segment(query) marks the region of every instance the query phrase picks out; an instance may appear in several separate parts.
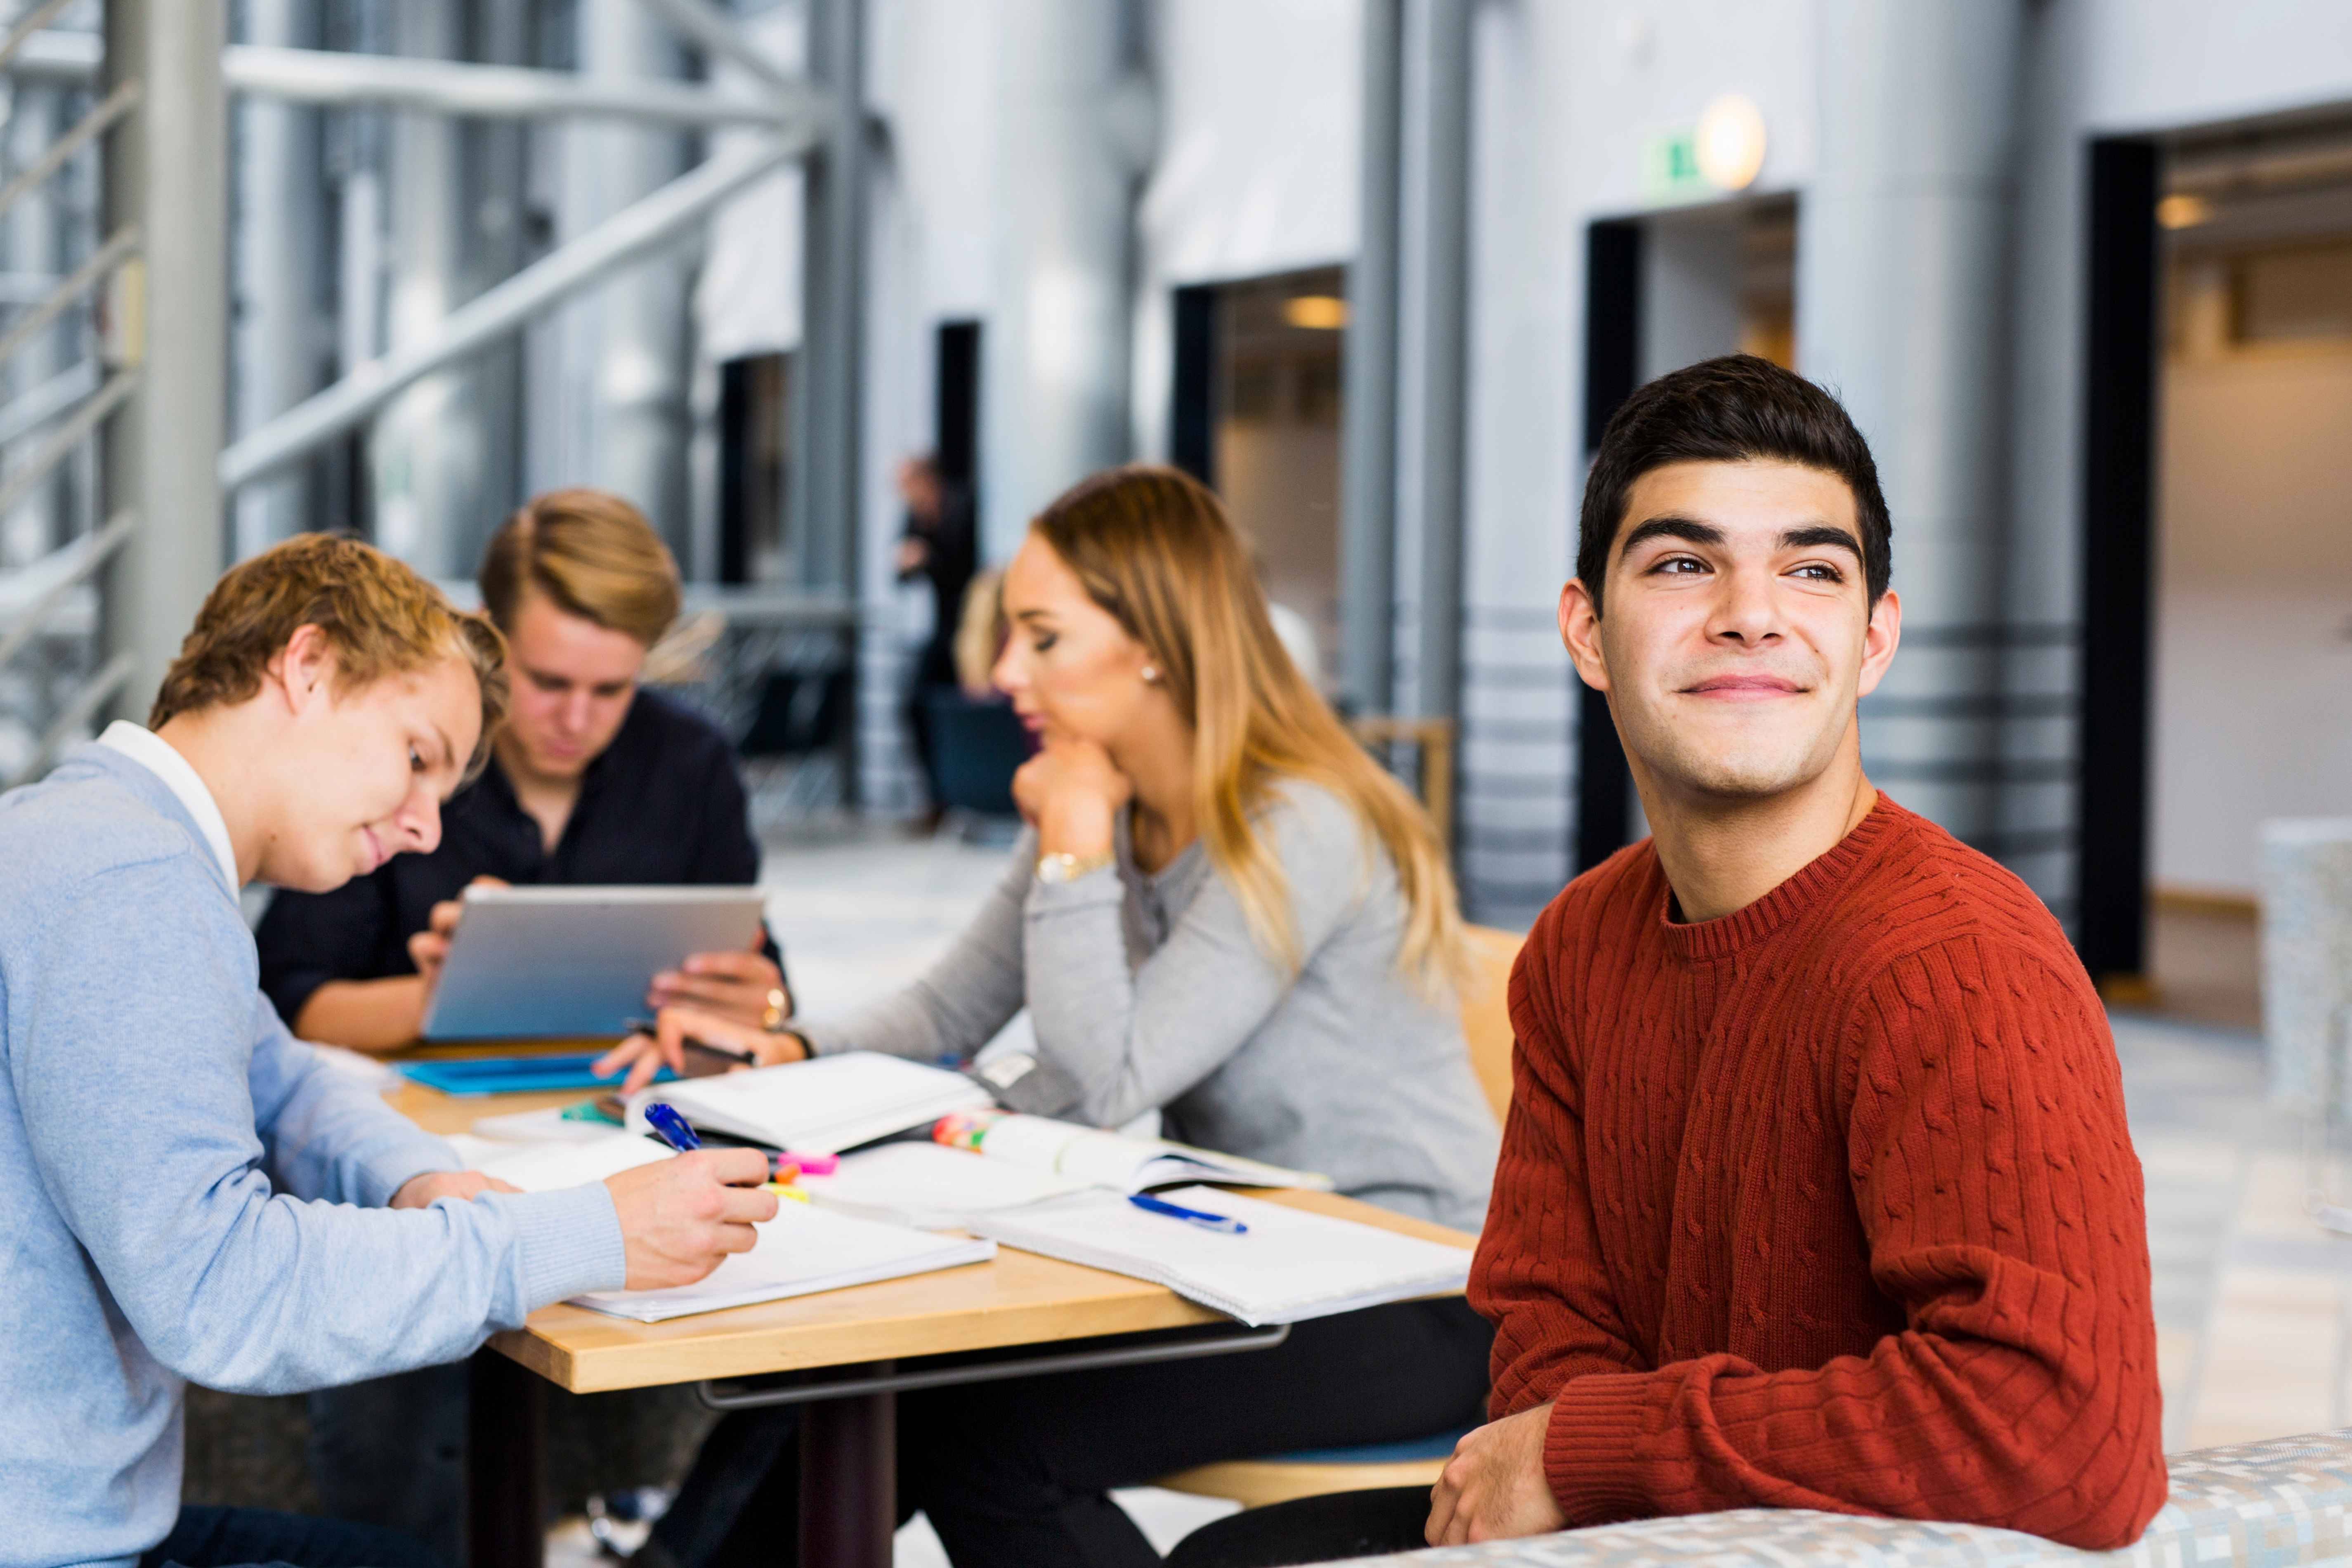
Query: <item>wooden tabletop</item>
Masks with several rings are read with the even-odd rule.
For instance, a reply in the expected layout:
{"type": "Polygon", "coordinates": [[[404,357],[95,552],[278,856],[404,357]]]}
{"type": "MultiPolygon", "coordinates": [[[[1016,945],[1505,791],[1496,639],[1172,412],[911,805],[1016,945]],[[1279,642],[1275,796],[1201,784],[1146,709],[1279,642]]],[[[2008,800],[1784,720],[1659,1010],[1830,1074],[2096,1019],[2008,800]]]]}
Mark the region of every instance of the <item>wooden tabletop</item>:
{"type": "MultiPolygon", "coordinates": [[[[582,1393],[725,1378],[1228,1321],[1160,1285],[1002,1247],[992,1262],[645,1325],[562,1303],[534,1312],[524,1329],[494,1336],[493,1347],[567,1390],[582,1393]]],[[[479,1116],[579,1102],[581,1091],[457,1098],[410,1082],[398,1089],[390,1102],[429,1131],[466,1131],[479,1116]]],[[[1474,1246],[1476,1237],[1334,1194],[1287,1191],[1255,1193],[1255,1196],[1458,1246],[1474,1246]]]]}

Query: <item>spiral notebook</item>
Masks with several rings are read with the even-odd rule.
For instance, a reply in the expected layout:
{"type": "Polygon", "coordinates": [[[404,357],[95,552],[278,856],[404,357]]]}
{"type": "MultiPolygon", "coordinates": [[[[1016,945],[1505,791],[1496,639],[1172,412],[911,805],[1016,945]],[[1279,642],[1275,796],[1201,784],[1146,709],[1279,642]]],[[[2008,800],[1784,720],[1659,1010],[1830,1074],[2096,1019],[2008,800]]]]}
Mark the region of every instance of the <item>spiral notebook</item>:
{"type": "Polygon", "coordinates": [[[1458,1293],[1467,1286],[1472,1250],[1196,1185],[1159,1194],[1173,1204],[1244,1221],[1245,1234],[1228,1234],[1147,1212],[1121,1194],[1099,1189],[970,1218],[971,1228],[1011,1247],[1155,1282],[1252,1326],[1297,1321],[1417,1297],[1458,1293]]]}

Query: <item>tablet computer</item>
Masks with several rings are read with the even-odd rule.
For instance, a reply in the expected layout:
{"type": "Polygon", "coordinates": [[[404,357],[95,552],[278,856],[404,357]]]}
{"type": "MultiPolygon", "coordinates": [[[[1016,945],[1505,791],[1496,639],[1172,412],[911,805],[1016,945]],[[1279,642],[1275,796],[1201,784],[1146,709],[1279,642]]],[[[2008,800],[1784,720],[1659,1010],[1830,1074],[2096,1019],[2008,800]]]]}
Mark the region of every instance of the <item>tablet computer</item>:
{"type": "Polygon", "coordinates": [[[422,1029],[425,1039],[621,1036],[631,1018],[644,1016],[650,979],[695,953],[749,949],[759,932],[764,897],[756,886],[527,886],[467,888],[464,912],[422,1029]]]}

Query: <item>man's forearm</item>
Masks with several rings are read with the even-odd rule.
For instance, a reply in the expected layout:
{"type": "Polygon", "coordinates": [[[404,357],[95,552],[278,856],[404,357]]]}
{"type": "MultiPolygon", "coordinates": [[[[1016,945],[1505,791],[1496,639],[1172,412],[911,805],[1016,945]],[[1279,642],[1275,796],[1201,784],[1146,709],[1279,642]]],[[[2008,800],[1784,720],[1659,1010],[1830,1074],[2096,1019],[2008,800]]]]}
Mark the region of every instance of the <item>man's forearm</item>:
{"type": "Polygon", "coordinates": [[[369,1052],[387,1052],[412,1043],[419,1037],[426,1002],[425,983],[422,976],[409,975],[362,981],[331,981],[317,988],[290,1022],[294,1033],[301,1038],[369,1052]]]}

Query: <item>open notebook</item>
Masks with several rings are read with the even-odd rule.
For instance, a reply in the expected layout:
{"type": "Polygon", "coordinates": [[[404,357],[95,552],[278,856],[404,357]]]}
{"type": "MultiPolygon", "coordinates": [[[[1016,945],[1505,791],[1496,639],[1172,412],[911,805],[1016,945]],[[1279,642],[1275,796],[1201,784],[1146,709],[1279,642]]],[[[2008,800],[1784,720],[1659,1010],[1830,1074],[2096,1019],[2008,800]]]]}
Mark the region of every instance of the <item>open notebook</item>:
{"type": "Polygon", "coordinates": [[[817,1201],[845,1213],[930,1228],[961,1227],[971,1217],[1089,1190],[1130,1193],[1187,1182],[1216,1181],[1253,1186],[1329,1190],[1329,1178],[1155,1139],[1136,1138],[1042,1117],[980,1110],[956,1113],[940,1121],[931,1143],[892,1142],[846,1155],[833,1176],[802,1176],[801,1183],[817,1201]]]}
{"type": "Polygon", "coordinates": [[[657,1100],[670,1104],[698,1130],[719,1132],[776,1148],[813,1153],[831,1153],[935,1121],[950,1112],[988,1106],[992,1100],[986,1088],[961,1074],[877,1053],[854,1052],[806,1061],[669,1083],[631,1098],[630,1126],[642,1130],[644,1104],[657,1100]]]}
{"type": "MultiPolygon", "coordinates": [[[[834,1289],[989,1260],[996,1249],[992,1240],[946,1237],[817,1209],[797,1201],[784,1201],[775,1220],[754,1227],[760,1238],[751,1252],[730,1256],[698,1283],[665,1289],[593,1292],[572,1299],[575,1305],[645,1322],[834,1289]]],[[[485,1161],[479,1168],[526,1191],[553,1190],[597,1180],[672,1155],[651,1139],[617,1131],[600,1142],[533,1145],[485,1161]]]]}
{"type": "Polygon", "coordinates": [[[1248,1226],[1245,1235],[1226,1234],[1141,1210],[1118,1194],[1099,1189],[974,1217],[971,1228],[1013,1247],[1158,1283],[1251,1325],[1294,1322],[1415,1297],[1456,1292],[1467,1286],[1472,1251],[1210,1188],[1187,1186],[1160,1195],[1177,1205],[1235,1218],[1248,1226]]]}

